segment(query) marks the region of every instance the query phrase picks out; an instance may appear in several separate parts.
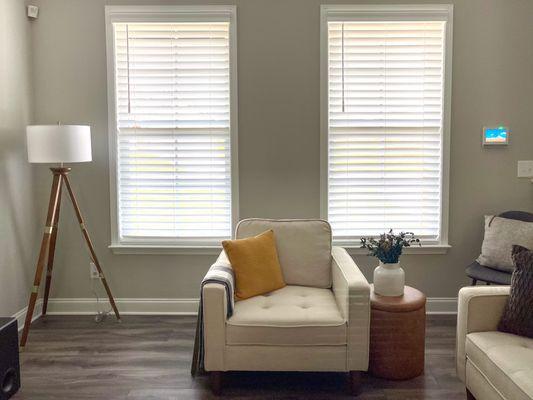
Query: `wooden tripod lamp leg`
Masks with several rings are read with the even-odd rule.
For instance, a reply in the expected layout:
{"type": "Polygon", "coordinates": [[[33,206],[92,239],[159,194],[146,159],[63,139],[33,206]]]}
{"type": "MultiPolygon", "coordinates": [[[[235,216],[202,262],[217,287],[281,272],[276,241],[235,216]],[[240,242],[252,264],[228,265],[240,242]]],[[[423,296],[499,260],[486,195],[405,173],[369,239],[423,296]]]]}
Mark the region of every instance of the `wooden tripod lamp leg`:
{"type": "Polygon", "coordinates": [[[55,217],[53,221],[53,231],[50,239],[50,243],[48,252],[47,269],[45,285],[45,290],[44,294],[42,314],[46,315],[51,283],[56,244],[58,231],[58,224],[60,212],[62,189],[63,181],[62,179],[59,185],[59,191],[56,210],[55,217]]]}
{"type": "Polygon", "coordinates": [[[27,339],[31,323],[40,284],[43,270],[53,231],[53,223],[56,217],[57,209],[59,198],[60,188],[62,184],[62,175],[58,173],[54,172],[53,180],[49,203],[45,229],[43,235],[38,259],[36,269],[33,286],[30,297],[23,330],[20,343],[21,348],[25,346],[27,339]]]}
{"type": "Polygon", "coordinates": [[[63,176],[65,183],[66,187],[73,205],[76,216],[83,234],[85,240],[96,268],[100,274],[100,278],[108,296],[111,305],[117,318],[120,322],[120,315],[116,305],[110,289],[108,285],[97,257],[92,243],[86,228],[84,222],[81,212],[74,194],[73,192],[67,175],[63,176]]]}

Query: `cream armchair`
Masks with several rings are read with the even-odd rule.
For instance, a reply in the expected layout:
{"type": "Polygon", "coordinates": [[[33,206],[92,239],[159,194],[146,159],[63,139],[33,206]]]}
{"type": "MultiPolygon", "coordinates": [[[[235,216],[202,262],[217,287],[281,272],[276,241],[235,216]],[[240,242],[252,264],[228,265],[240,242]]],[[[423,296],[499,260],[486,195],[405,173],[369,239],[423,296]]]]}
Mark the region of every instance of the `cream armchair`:
{"type": "Polygon", "coordinates": [[[533,400],[533,339],[497,331],[497,327],[510,292],[510,286],[463,287],[459,293],[457,333],[457,372],[460,379],[465,383],[468,399],[487,400],[533,400]]]}
{"type": "MultiPolygon", "coordinates": [[[[233,315],[227,320],[226,315],[227,306],[224,286],[212,282],[203,286],[205,369],[210,372],[213,391],[219,392],[223,371],[244,370],[251,371],[339,371],[350,372],[352,391],[357,392],[360,371],[367,371],[369,355],[370,286],[352,259],[343,248],[331,246],[331,228],[328,222],[317,220],[278,220],[248,219],[240,222],[236,229],[236,238],[251,237],[272,228],[275,234],[279,259],[287,286],[267,294],[236,302],[233,315]]],[[[223,252],[218,262],[228,261],[223,252]]]]}

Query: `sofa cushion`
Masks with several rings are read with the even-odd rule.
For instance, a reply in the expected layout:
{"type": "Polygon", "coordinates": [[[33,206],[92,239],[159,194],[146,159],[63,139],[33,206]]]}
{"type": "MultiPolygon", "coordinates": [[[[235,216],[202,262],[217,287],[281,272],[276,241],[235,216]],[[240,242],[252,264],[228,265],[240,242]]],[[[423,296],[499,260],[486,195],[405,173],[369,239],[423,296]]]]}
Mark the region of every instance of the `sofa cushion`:
{"type": "Polygon", "coordinates": [[[478,332],[468,334],[466,338],[466,356],[474,365],[506,399],[521,400],[531,400],[533,396],[533,339],[501,332],[493,331],[489,332],[478,332]]]}
{"type": "Polygon", "coordinates": [[[334,297],[333,292],[329,289],[315,288],[300,286],[287,286],[273,292],[237,302],[233,314],[227,321],[226,336],[227,344],[232,345],[342,345],[346,345],[346,320],[342,317],[334,297]]]}
{"type": "Polygon", "coordinates": [[[242,221],[237,225],[236,234],[237,239],[255,236],[267,230],[272,229],[275,235],[278,254],[285,282],[289,285],[297,285],[321,288],[331,288],[331,228],[328,222],[320,220],[280,220],[258,219],[247,219],[242,221]]]}

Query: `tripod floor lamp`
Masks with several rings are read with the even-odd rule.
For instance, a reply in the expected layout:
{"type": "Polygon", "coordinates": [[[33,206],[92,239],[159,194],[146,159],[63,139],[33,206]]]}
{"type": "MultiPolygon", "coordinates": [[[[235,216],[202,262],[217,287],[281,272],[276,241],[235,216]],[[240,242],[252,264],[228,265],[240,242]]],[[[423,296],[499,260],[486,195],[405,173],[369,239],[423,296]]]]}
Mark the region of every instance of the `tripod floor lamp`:
{"type": "Polygon", "coordinates": [[[57,235],[62,192],[65,187],[71,201],[92,261],[98,271],[99,275],[117,319],[120,321],[120,316],[110,289],[104,276],[86,227],[78,204],[69,181],[68,175],[72,168],[63,167],[64,163],[90,162],[92,160],[90,127],[78,125],[61,125],[36,125],[27,127],[27,139],[28,161],[34,163],[59,164],[61,166],[50,168],[53,175],[52,185],[46,221],[36,268],[35,276],[20,343],[22,349],[25,345],[27,340],[34,309],[43,272],[46,266],[46,278],[42,314],[46,315],[51,282],[57,235]]]}

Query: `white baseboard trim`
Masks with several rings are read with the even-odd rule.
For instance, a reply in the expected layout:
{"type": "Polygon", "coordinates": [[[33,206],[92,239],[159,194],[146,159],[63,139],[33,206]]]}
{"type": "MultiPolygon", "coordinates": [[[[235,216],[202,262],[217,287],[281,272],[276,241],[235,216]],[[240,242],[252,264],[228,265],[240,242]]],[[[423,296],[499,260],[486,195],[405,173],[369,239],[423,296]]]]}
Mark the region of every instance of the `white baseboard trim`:
{"type": "MultiPolygon", "coordinates": [[[[120,313],[126,315],[196,315],[198,308],[199,299],[191,298],[176,298],[172,299],[158,298],[119,298],[115,300],[120,313]]],[[[48,306],[48,314],[53,315],[89,315],[94,314],[99,310],[110,310],[111,308],[107,299],[101,299],[98,305],[94,298],[50,298],[48,306]]],[[[453,315],[457,313],[457,298],[428,298],[426,309],[428,315],[453,315]]],[[[22,329],[27,310],[27,306],[12,316],[18,320],[19,330],[22,329]]],[[[38,319],[42,314],[42,299],[38,299],[32,321],[38,319]]]]}
{"type": "Polygon", "coordinates": [[[435,297],[433,298],[427,298],[426,313],[430,315],[457,315],[457,298],[441,298],[435,297]]]}
{"type": "MultiPolygon", "coordinates": [[[[27,306],[20,310],[16,313],[11,316],[16,319],[18,324],[18,331],[20,332],[23,328],[27,312],[28,307],[27,306]]],[[[38,319],[42,314],[42,310],[43,300],[41,299],[37,299],[32,319],[32,322],[38,319]]]]}
{"type": "MultiPolygon", "coordinates": [[[[175,298],[176,299],[154,298],[116,298],[115,302],[120,313],[126,315],[196,315],[198,310],[198,305],[199,299],[175,298]]],[[[100,299],[98,305],[95,298],[50,298],[47,313],[51,315],[79,315],[94,314],[99,310],[110,310],[111,306],[107,299],[100,299]]]]}

